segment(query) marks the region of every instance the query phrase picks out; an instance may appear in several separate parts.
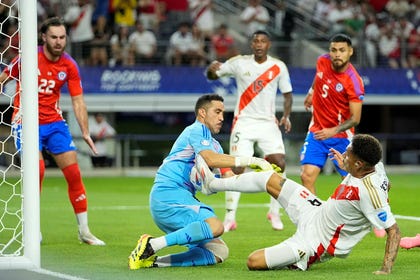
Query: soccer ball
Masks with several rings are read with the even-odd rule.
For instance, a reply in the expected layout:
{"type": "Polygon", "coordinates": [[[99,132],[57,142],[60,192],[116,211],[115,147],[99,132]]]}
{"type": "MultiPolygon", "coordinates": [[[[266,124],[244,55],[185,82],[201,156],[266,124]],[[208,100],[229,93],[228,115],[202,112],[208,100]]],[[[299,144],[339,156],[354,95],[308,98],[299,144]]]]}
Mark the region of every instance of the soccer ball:
{"type": "Polygon", "coordinates": [[[201,191],[203,183],[203,180],[197,169],[195,164],[191,170],[190,176],[190,180],[194,187],[197,191],[201,191]]]}

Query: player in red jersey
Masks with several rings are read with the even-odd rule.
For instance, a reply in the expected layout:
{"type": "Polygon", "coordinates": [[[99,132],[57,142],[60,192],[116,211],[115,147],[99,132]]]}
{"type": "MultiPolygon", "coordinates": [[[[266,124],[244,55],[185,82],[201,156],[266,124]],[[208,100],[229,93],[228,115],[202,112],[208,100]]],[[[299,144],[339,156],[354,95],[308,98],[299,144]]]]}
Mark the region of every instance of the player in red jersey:
{"type": "MultiPolygon", "coordinates": [[[[38,47],[38,99],[39,121],[39,141],[40,159],[39,163],[40,175],[40,190],[45,172],[45,163],[41,152],[45,149],[51,154],[57,165],[61,169],[68,184],[68,194],[77,218],[79,240],[90,245],[106,245],[103,241],[95,237],[90,231],[88,225],[86,192],[77,160],[76,148],[74,144],[68,127],[59,106],[60,90],[63,85],[67,83],[72,101],[74,112],[82,133],[83,138],[96,155],[96,148],[89,134],[87,109],[83,97],[83,91],[78,66],[71,56],[64,51],[66,46],[66,29],[64,24],[59,18],[55,17],[46,20],[41,27],[41,33],[43,45],[38,47]]],[[[12,120],[12,126],[16,147],[20,152],[21,146],[21,133],[20,88],[21,84],[17,83],[17,93],[14,99],[14,110],[12,120]]],[[[0,75],[0,83],[3,84],[19,76],[20,58],[18,55],[0,75]]]]}
{"type": "MultiPolygon", "coordinates": [[[[304,101],[304,105],[307,110],[312,109],[312,119],[309,126],[309,130],[301,151],[301,178],[302,184],[314,194],[316,193],[315,186],[315,182],[328,157],[330,148],[333,148],[341,153],[344,153],[354,134],[354,127],[358,125],[361,118],[362,104],[364,97],[364,86],[361,78],[355,68],[350,62],[350,58],[353,53],[352,43],[349,37],[343,34],[338,34],[331,39],[329,53],[319,57],[317,61],[315,78],[311,87],[304,101]]],[[[339,167],[336,161],[333,161],[339,174],[344,178],[348,173],[339,167]]]]}

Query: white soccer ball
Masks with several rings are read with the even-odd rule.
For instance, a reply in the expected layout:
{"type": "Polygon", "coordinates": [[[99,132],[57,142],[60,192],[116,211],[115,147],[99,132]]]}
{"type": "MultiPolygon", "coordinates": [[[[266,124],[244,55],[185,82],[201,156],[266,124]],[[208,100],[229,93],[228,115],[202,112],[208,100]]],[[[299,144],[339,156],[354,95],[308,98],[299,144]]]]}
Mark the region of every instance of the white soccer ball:
{"type": "Polygon", "coordinates": [[[191,170],[190,176],[190,180],[194,187],[197,191],[201,191],[203,183],[203,180],[197,169],[195,164],[191,170]]]}

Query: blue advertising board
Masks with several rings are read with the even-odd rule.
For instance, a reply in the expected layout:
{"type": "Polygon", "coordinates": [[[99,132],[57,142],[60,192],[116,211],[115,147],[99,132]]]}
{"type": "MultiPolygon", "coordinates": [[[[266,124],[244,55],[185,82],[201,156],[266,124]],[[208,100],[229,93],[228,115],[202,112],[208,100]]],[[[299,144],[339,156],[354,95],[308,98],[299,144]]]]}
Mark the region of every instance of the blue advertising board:
{"type": "MultiPolygon", "coordinates": [[[[236,85],[234,80],[230,78],[223,78],[216,81],[209,81],[205,76],[205,68],[201,67],[138,66],[138,67],[121,68],[117,67],[113,68],[83,67],[80,69],[82,77],[84,90],[86,94],[196,94],[211,93],[215,92],[224,95],[235,94],[236,89],[236,85]]],[[[365,90],[367,94],[393,95],[420,95],[420,69],[386,69],[378,68],[376,69],[359,69],[365,85],[365,90]]],[[[312,82],[315,73],[315,69],[289,68],[294,94],[305,94],[312,82]]]]}

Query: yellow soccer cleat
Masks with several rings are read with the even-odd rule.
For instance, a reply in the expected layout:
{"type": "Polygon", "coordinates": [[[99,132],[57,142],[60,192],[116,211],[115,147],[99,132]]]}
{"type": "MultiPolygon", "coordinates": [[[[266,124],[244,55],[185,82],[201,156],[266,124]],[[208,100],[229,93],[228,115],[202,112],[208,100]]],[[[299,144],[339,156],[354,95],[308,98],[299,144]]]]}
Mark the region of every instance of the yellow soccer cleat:
{"type": "MultiPolygon", "coordinates": [[[[134,270],[144,267],[151,267],[149,266],[145,266],[145,265],[150,263],[152,258],[154,254],[155,253],[150,244],[150,239],[154,238],[152,236],[147,234],[143,234],[138,241],[136,248],[133,250],[128,258],[128,263],[129,269],[134,270]]],[[[154,259],[152,264],[153,266],[154,261],[154,259]]]]}

